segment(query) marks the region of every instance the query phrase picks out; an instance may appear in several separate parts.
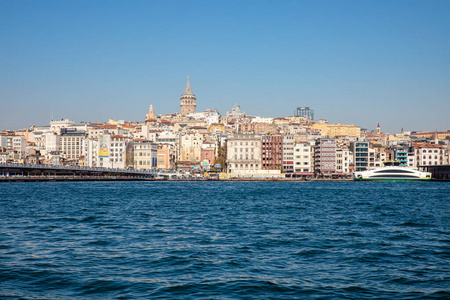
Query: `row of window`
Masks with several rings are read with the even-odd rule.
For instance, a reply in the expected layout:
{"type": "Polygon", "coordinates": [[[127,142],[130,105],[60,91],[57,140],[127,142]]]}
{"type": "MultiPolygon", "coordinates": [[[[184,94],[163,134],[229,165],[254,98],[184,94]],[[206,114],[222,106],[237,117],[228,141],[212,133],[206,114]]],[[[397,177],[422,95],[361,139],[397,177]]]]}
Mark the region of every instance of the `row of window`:
{"type": "MultiPolygon", "coordinates": [[[[234,168],[241,168],[241,169],[245,167],[246,168],[254,168],[252,167],[258,168],[259,166],[259,164],[234,164],[234,168]]],[[[233,164],[230,164],[230,168],[233,168],[233,164]]]]}
{"type": "Polygon", "coordinates": [[[234,148],[234,152],[244,152],[244,149],[245,149],[245,152],[249,152],[249,149],[250,149],[250,152],[254,152],[254,148],[239,148],[234,148]]]}
{"type": "MultiPolygon", "coordinates": [[[[242,161],[243,158],[244,160],[243,155],[240,155],[239,157],[242,161]]],[[[238,158],[238,156],[236,155],[234,155],[234,159],[237,160],[238,158]]],[[[254,160],[252,159],[254,159],[254,154],[253,156],[252,154],[250,159],[254,160]]],[[[245,156],[245,159],[248,160],[249,158],[249,156],[245,156]]]]}
{"type": "Polygon", "coordinates": [[[241,146],[245,144],[246,145],[248,146],[249,144],[250,143],[251,146],[255,145],[254,144],[254,142],[236,142],[230,142],[231,146],[236,145],[234,146],[238,145],[242,145],[241,146]]]}

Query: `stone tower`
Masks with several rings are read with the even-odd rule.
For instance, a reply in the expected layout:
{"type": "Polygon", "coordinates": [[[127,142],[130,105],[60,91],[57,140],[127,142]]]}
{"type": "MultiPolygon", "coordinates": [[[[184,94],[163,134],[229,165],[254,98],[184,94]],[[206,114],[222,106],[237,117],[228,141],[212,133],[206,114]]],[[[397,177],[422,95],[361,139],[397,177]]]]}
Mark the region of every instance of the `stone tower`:
{"type": "Polygon", "coordinates": [[[149,110],[149,111],[146,115],[146,120],[153,119],[157,118],[156,117],[156,116],[153,109],[153,105],[150,105],[149,110]]]}
{"type": "Polygon", "coordinates": [[[189,80],[189,76],[188,75],[186,87],[183,94],[180,99],[181,115],[185,116],[190,113],[195,113],[196,111],[196,98],[192,91],[189,80]]]}

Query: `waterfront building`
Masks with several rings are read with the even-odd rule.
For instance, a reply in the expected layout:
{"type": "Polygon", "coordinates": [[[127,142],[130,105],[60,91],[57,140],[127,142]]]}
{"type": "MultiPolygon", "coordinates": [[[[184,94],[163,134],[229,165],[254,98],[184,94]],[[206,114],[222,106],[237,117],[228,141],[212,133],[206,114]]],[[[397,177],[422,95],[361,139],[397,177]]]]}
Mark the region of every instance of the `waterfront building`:
{"type": "Polygon", "coordinates": [[[171,148],[169,144],[165,144],[161,145],[158,145],[157,154],[157,168],[160,169],[167,170],[172,168],[171,165],[171,152],[172,152],[171,148]]]}
{"type": "Polygon", "coordinates": [[[196,98],[192,91],[189,80],[189,76],[188,75],[187,82],[187,83],[183,94],[180,99],[180,101],[181,115],[184,117],[191,113],[195,113],[196,111],[196,98]]]}
{"type": "Polygon", "coordinates": [[[157,145],[153,142],[148,140],[142,139],[134,139],[133,142],[134,164],[134,169],[139,170],[149,170],[153,168],[157,167],[158,152],[157,145]]]}
{"type": "Polygon", "coordinates": [[[294,148],[295,144],[299,141],[299,135],[288,134],[284,134],[282,138],[282,160],[283,172],[286,173],[290,173],[294,172],[294,148]]]}
{"type": "Polygon", "coordinates": [[[265,135],[261,137],[262,141],[261,145],[262,161],[262,169],[269,170],[282,170],[283,165],[282,164],[283,139],[282,134],[272,134],[270,135],[265,135]]]}
{"type": "Polygon", "coordinates": [[[314,148],[314,171],[317,176],[332,177],[336,172],[336,139],[325,139],[321,138],[316,141],[314,148]]]}
{"type": "Polygon", "coordinates": [[[209,169],[212,164],[213,166],[215,159],[215,145],[210,143],[204,143],[202,146],[200,157],[201,164],[202,168],[209,169]]]}
{"type": "Polygon", "coordinates": [[[12,139],[12,149],[17,153],[18,153],[20,159],[21,159],[25,158],[26,150],[26,138],[23,136],[13,136],[12,139]]]}
{"type": "Polygon", "coordinates": [[[115,136],[111,136],[110,153],[110,167],[113,168],[124,168],[125,166],[126,148],[126,144],[129,139],[128,137],[119,135],[113,135],[115,136]]]}
{"type": "Polygon", "coordinates": [[[400,166],[408,166],[408,153],[407,149],[399,148],[395,148],[394,150],[393,148],[394,159],[395,161],[399,161],[400,163],[399,167],[400,166]]]}
{"type": "Polygon", "coordinates": [[[294,112],[294,116],[308,118],[312,120],[314,120],[314,110],[313,110],[309,107],[297,107],[297,108],[294,112]]]}
{"type": "Polygon", "coordinates": [[[309,143],[303,142],[299,142],[294,145],[294,157],[293,155],[294,172],[298,175],[303,175],[308,176],[313,175],[312,147],[309,143]]]}
{"type": "Polygon", "coordinates": [[[83,132],[71,131],[67,131],[67,129],[61,129],[60,141],[60,145],[59,147],[61,152],[61,156],[65,161],[66,164],[74,165],[78,164],[79,157],[83,154],[83,143],[86,138],[86,134],[83,132]]]}
{"type": "Polygon", "coordinates": [[[339,149],[336,149],[336,173],[341,174],[347,176],[351,174],[350,167],[351,161],[352,161],[349,149],[345,146],[339,149]]]}
{"type": "Polygon", "coordinates": [[[414,143],[412,148],[412,152],[414,153],[415,160],[412,162],[414,163],[413,167],[423,166],[440,165],[444,165],[444,158],[445,154],[444,151],[444,147],[441,145],[425,143],[414,143]]]}
{"type": "Polygon", "coordinates": [[[99,150],[99,144],[98,140],[90,138],[87,138],[83,140],[83,151],[82,155],[84,156],[84,166],[93,167],[100,167],[98,154],[99,150]]]}
{"type": "MultiPolygon", "coordinates": [[[[369,142],[361,141],[356,141],[351,144],[353,155],[353,159],[355,167],[355,171],[365,171],[370,166],[369,163],[369,142]]],[[[373,160],[375,160],[375,151],[373,148],[373,160]]]]}
{"type": "Polygon", "coordinates": [[[258,170],[262,169],[261,152],[261,138],[259,135],[249,134],[234,134],[236,135],[229,136],[226,144],[227,146],[227,164],[228,162],[227,171],[228,173],[232,173],[237,170],[258,170]]]}

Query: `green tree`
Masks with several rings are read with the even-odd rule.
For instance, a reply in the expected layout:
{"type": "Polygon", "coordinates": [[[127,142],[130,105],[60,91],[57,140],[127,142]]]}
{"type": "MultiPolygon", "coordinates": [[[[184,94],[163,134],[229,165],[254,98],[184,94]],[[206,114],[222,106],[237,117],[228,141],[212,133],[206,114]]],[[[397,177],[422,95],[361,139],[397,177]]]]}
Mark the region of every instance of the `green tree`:
{"type": "Polygon", "coordinates": [[[214,169],[216,165],[216,164],[220,164],[220,170],[222,171],[224,170],[226,166],[227,148],[227,143],[225,142],[223,146],[219,148],[218,152],[218,156],[216,158],[214,162],[214,169]]]}

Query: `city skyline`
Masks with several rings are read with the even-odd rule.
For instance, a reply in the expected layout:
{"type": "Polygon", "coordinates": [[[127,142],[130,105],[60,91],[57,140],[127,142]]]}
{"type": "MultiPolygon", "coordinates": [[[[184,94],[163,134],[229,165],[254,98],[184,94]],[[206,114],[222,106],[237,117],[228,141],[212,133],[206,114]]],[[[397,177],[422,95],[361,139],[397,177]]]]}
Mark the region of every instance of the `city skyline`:
{"type": "Polygon", "coordinates": [[[298,106],[308,106],[315,110],[316,119],[326,119],[331,123],[351,124],[372,130],[380,123],[383,131],[395,133],[401,130],[429,131],[450,129],[449,112],[450,61],[449,3],[445,1],[398,1],[394,3],[382,1],[363,3],[357,1],[285,2],[275,5],[270,2],[249,3],[229,2],[225,5],[199,1],[193,3],[181,2],[107,2],[102,1],[69,3],[47,2],[4,2],[0,4],[2,53],[0,63],[1,130],[27,128],[32,124],[46,125],[53,114],[56,119],[68,117],[78,121],[105,121],[111,118],[142,122],[149,105],[153,105],[156,115],[180,112],[179,101],[189,74],[193,91],[197,98],[197,111],[216,108],[223,116],[236,103],[250,115],[269,117],[291,116],[298,106]]]}

